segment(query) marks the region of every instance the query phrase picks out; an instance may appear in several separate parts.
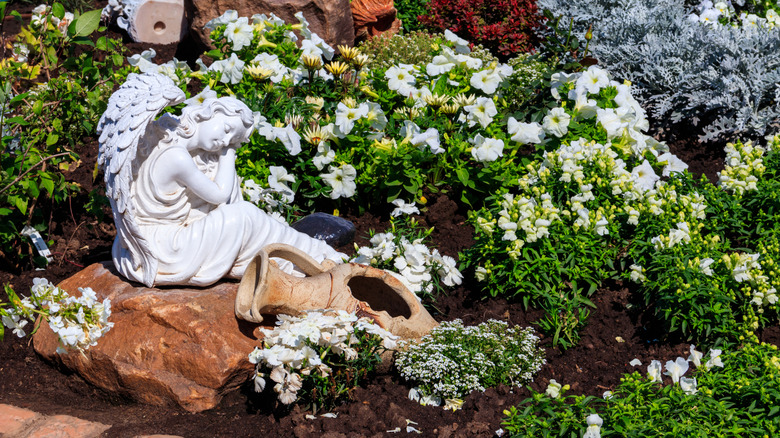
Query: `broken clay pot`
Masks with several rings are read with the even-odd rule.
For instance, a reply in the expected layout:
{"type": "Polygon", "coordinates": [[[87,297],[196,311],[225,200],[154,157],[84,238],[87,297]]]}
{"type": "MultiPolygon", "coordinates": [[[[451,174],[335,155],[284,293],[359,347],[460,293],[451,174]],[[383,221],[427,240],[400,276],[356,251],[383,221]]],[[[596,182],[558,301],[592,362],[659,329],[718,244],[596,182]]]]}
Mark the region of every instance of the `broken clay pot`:
{"type": "Polygon", "coordinates": [[[292,246],[281,244],[273,244],[265,247],[248,266],[239,286],[235,309],[237,317],[252,322],[261,322],[264,315],[282,313],[297,316],[308,310],[327,309],[337,309],[372,318],[381,327],[404,339],[416,339],[426,334],[438,324],[418,301],[417,297],[396,278],[386,271],[368,266],[352,263],[336,264],[326,261],[324,265],[292,246]],[[288,260],[307,276],[297,277],[286,273],[279,269],[272,257],[288,260]]]}

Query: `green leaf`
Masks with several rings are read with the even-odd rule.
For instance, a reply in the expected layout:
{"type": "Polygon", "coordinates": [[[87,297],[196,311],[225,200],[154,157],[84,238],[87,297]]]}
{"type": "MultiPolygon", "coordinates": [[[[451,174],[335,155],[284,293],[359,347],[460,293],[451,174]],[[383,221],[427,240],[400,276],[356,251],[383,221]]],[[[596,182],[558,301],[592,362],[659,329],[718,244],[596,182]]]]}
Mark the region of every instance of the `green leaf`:
{"type": "Polygon", "coordinates": [[[14,197],[14,201],[17,208],[22,214],[26,214],[27,211],[28,201],[27,199],[17,198],[19,197],[14,197]]]}
{"type": "Polygon", "coordinates": [[[74,36],[88,36],[97,29],[100,23],[101,14],[101,10],[93,10],[84,13],[75,20],[74,36]]]}
{"type": "Polygon", "coordinates": [[[124,61],[124,57],[122,55],[118,54],[114,54],[112,57],[113,62],[115,66],[120,66],[122,65],[124,61]]]}
{"type": "Polygon", "coordinates": [[[57,18],[61,19],[64,17],[65,13],[65,9],[63,5],[59,3],[54,3],[52,6],[52,15],[57,18]]]}
{"type": "Polygon", "coordinates": [[[47,137],[46,141],[46,145],[49,146],[56,144],[59,139],[59,137],[58,135],[54,133],[50,133],[47,137]]]}
{"type": "Polygon", "coordinates": [[[6,208],[0,208],[0,216],[5,216],[10,214],[14,211],[13,210],[6,208]]]}

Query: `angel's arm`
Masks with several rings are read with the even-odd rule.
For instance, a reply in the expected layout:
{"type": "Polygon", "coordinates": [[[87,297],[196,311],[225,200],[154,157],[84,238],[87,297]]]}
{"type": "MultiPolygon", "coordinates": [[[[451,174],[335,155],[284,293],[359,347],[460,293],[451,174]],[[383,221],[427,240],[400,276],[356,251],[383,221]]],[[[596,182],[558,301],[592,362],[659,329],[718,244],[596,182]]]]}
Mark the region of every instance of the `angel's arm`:
{"type": "Polygon", "coordinates": [[[165,167],[171,178],[180,184],[186,187],[194,194],[210,204],[218,205],[230,202],[235,188],[237,178],[235,169],[236,151],[232,148],[226,148],[222,149],[219,159],[218,167],[214,182],[198,169],[191,156],[185,149],[171,148],[166,154],[165,167]]]}

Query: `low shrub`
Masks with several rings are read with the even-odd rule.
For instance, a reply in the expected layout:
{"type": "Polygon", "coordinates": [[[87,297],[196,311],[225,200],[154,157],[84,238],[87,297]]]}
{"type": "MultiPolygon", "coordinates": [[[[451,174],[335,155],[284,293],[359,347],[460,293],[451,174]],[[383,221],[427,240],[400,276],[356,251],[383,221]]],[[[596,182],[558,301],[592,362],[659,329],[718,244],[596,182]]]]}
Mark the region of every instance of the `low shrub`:
{"type": "Polygon", "coordinates": [[[780,126],[780,110],[777,85],[780,81],[780,34],[778,28],[710,26],[689,19],[689,14],[682,2],[671,0],[635,1],[620,2],[611,0],[541,0],[539,6],[573,20],[578,35],[583,35],[593,25],[593,40],[591,46],[594,56],[616,77],[629,80],[637,87],[640,100],[662,127],[668,127],[685,120],[701,127],[701,140],[749,138],[755,140],[765,134],[770,134],[780,126]]]}
{"type": "Polygon", "coordinates": [[[458,408],[464,397],[474,390],[480,391],[502,384],[516,386],[529,382],[545,363],[543,350],[538,348],[538,339],[530,328],[511,327],[505,322],[491,319],[477,326],[464,326],[461,320],[444,322],[418,341],[401,343],[395,358],[395,364],[401,376],[416,386],[409,396],[427,404],[440,405],[443,399],[449,408],[458,408]]]}
{"type": "Polygon", "coordinates": [[[590,396],[562,395],[552,397],[547,394],[536,393],[518,406],[504,411],[506,418],[502,425],[507,437],[569,436],[596,437],[735,436],[775,436],[780,430],[780,418],[776,415],[780,398],[780,360],[776,346],[767,344],[750,344],[738,350],[728,351],[712,350],[705,356],[691,348],[691,357],[666,362],[664,374],[671,378],[672,384],[664,384],[661,362],[652,360],[646,377],[637,372],[624,376],[617,388],[606,393],[603,399],[590,396]]]}
{"type": "Polygon", "coordinates": [[[530,52],[539,42],[535,34],[541,20],[535,1],[525,0],[429,0],[427,14],[419,18],[421,22],[434,29],[449,30],[472,42],[483,45],[493,53],[507,59],[519,53],[530,52]]]}

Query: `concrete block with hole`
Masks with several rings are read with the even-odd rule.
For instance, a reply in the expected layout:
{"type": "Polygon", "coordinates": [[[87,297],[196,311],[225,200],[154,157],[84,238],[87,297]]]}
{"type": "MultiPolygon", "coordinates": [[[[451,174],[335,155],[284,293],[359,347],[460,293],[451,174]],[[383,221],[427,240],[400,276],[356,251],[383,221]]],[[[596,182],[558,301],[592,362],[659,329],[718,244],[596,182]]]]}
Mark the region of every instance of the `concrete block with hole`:
{"type": "Polygon", "coordinates": [[[123,2],[124,16],[118,19],[118,25],[127,31],[130,37],[137,42],[156,44],[167,44],[179,42],[186,33],[188,28],[188,24],[185,11],[184,0],[127,0],[123,2]]]}

